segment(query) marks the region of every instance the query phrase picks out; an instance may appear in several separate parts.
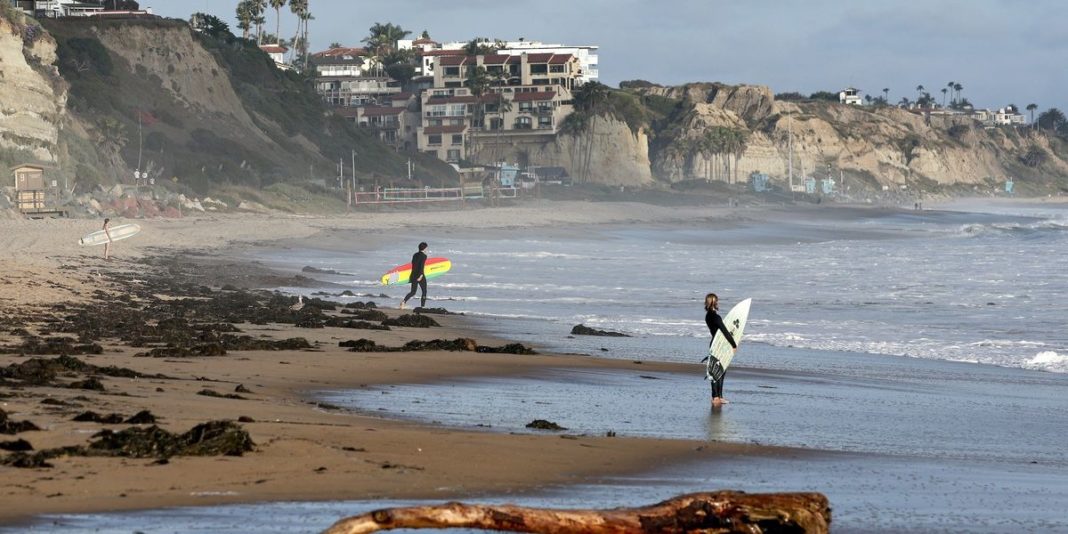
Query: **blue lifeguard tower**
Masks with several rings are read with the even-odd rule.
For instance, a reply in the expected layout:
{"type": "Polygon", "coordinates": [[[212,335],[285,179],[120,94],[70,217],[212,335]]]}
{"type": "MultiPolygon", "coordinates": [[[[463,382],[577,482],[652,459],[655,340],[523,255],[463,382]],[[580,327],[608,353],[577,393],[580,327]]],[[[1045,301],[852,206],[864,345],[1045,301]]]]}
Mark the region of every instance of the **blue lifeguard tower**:
{"type": "Polygon", "coordinates": [[[836,182],[831,178],[828,178],[820,180],[821,190],[824,195],[831,195],[835,194],[835,190],[836,182]]]}
{"type": "Polygon", "coordinates": [[[1012,178],[1008,178],[1005,183],[1004,188],[1006,193],[1011,195],[1012,193],[1013,195],[1014,186],[1014,182],[1012,178]]]}
{"type": "Polygon", "coordinates": [[[769,190],[768,184],[769,184],[770,177],[766,174],[758,172],[754,172],[749,175],[749,184],[752,191],[759,193],[765,192],[769,190]]]}
{"type": "Polygon", "coordinates": [[[816,194],[816,187],[817,183],[816,179],[807,176],[804,180],[805,193],[810,194],[816,194]]]}

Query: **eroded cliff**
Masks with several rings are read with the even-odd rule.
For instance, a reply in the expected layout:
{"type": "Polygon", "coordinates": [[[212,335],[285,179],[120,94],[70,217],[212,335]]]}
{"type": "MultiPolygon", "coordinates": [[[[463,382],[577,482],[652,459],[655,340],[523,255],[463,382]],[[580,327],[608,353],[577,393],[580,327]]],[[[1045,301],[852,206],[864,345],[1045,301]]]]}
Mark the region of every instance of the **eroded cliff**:
{"type": "Polygon", "coordinates": [[[0,16],[0,148],[8,151],[12,158],[17,154],[43,162],[54,163],[57,159],[60,128],[67,98],[67,88],[52,65],[56,58],[56,43],[35,22],[12,10],[10,16],[0,16]]]}

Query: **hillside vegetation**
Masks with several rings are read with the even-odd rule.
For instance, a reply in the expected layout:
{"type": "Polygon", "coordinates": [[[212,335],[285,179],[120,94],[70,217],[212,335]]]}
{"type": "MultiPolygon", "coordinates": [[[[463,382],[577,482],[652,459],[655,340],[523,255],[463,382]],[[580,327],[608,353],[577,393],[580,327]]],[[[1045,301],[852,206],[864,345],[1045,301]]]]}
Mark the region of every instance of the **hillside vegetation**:
{"type": "MultiPolygon", "coordinates": [[[[359,186],[366,188],[406,179],[408,154],[399,154],[350,122],[331,113],[321,102],[309,81],[296,73],[282,71],[253,43],[225,33],[214,37],[193,31],[183,20],[42,20],[46,34],[24,41],[26,48],[54,47],[53,68],[46,60],[33,62],[27,53],[27,62],[44,75],[58,71],[54,100],[65,105],[57,117],[49,117],[59,131],[55,146],[28,145],[0,151],[4,165],[39,160],[83,192],[116,183],[130,183],[137,168],[172,190],[198,196],[223,193],[253,195],[256,200],[267,199],[272,192],[288,197],[318,194],[339,197],[327,189],[336,185],[338,160],[344,160],[346,177],[350,177],[353,150],[359,186]]],[[[411,154],[416,179],[435,184],[457,181],[453,168],[433,158],[411,154]]]]}

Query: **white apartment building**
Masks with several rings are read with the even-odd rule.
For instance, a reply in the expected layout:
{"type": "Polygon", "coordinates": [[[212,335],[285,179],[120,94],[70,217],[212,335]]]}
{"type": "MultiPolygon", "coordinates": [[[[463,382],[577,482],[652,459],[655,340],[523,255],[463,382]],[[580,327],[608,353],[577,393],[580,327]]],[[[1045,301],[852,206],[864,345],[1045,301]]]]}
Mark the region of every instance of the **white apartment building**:
{"type": "MultiPolygon", "coordinates": [[[[524,54],[549,54],[574,56],[577,60],[579,70],[576,80],[577,85],[599,80],[599,45],[572,45],[544,43],[539,41],[529,41],[521,38],[515,41],[503,42],[504,47],[495,53],[503,55],[520,56],[524,54]]],[[[428,39],[420,39],[414,41],[398,40],[398,48],[404,49],[411,48],[419,50],[422,57],[422,75],[433,75],[434,57],[464,55],[463,50],[469,43],[457,41],[440,44],[428,39]]]]}

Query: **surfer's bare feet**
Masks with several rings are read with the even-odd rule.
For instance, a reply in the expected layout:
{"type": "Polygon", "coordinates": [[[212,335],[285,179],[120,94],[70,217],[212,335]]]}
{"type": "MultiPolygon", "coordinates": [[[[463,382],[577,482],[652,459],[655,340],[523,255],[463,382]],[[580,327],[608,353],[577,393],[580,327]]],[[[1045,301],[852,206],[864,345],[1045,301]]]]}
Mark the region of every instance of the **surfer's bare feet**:
{"type": "Polygon", "coordinates": [[[728,404],[730,403],[727,399],[723,398],[720,398],[721,403],[724,404],[728,404]]]}
{"type": "Polygon", "coordinates": [[[714,407],[718,407],[725,403],[725,402],[721,397],[716,397],[712,399],[712,406],[714,407]]]}
{"type": "Polygon", "coordinates": [[[399,308],[397,308],[401,310],[405,309],[405,302],[402,300],[400,303],[399,308]]]}

